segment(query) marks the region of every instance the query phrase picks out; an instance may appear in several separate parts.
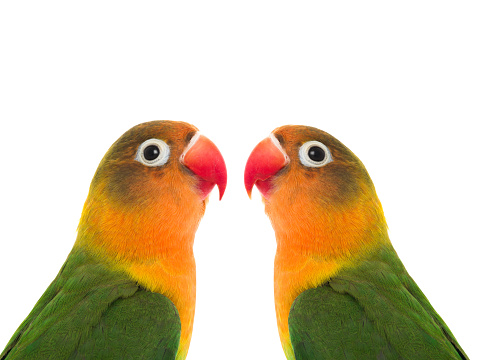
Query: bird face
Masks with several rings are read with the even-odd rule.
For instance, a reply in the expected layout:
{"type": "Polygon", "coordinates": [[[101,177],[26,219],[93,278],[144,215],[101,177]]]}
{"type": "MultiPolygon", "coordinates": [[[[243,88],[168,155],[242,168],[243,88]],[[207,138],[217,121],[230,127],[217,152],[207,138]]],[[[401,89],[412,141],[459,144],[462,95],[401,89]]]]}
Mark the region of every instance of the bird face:
{"type": "Polygon", "coordinates": [[[258,144],[251,154],[247,162],[245,172],[245,186],[249,195],[255,184],[264,198],[265,210],[271,221],[276,234],[278,245],[297,246],[298,251],[306,251],[327,256],[336,256],[358,247],[371,232],[383,234],[385,230],[385,222],[380,204],[372,182],[363,164],[349,149],[331,135],[312,127],[288,125],[275,129],[269,137],[258,144]]]}
{"type": "Polygon", "coordinates": [[[118,139],[109,149],[102,160],[93,179],[80,223],[78,241],[101,251],[106,251],[110,256],[139,259],[164,253],[168,248],[192,247],[194,236],[205,209],[206,199],[214,186],[218,186],[221,198],[225,190],[227,177],[225,163],[218,149],[209,139],[198,133],[198,129],[188,123],[169,121],[154,121],[135,126],[118,139]]]}
{"type": "Polygon", "coordinates": [[[136,206],[157,201],[171,192],[174,198],[179,201],[187,194],[197,194],[199,200],[203,201],[217,184],[221,198],[225,190],[227,177],[225,163],[218,149],[208,138],[199,134],[198,129],[191,125],[186,123],[167,121],[154,121],[136,126],[129,130],[112,145],[102,161],[92,182],[92,187],[102,186],[110,199],[123,205],[136,206]]]}
{"type": "Polygon", "coordinates": [[[245,171],[245,186],[250,195],[255,184],[267,202],[280,194],[285,195],[281,190],[287,188],[291,201],[302,193],[307,193],[310,198],[325,205],[330,204],[340,205],[355,200],[362,187],[366,188],[371,187],[372,183],[362,163],[348,148],[332,136],[323,131],[311,127],[290,125],[277,128],[272,133],[270,137],[260,142],[249,157],[245,171]]]}

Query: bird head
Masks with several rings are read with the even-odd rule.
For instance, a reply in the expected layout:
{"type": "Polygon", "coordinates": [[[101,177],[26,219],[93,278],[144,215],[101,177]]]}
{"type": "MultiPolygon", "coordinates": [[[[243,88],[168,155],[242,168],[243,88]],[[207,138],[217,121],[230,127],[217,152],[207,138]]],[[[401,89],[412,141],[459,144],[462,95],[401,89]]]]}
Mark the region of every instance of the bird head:
{"type": "Polygon", "coordinates": [[[203,215],[207,198],[214,186],[218,186],[221,200],[226,187],[227,176],[225,163],[219,151],[212,141],[199,133],[197,128],[184,122],[166,121],[153,121],[138,125],[129,130],[112,145],[103,158],[93,178],[83,212],[79,227],[79,239],[83,242],[95,243],[97,248],[104,249],[113,254],[123,254],[128,252],[130,256],[140,257],[155,253],[157,248],[165,247],[184,246],[185,241],[191,245],[200,220],[203,215]]]}
{"type": "Polygon", "coordinates": [[[366,237],[369,231],[376,230],[384,231],[386,226],[381,206],[373,184],[363,164],[345,145],[329,134],[313,127],[289,125],[277,128],[265,139],[258,144],[252,152],[247,162],[244,175],[245,187],[250,196],[255,185],[263,196],[266,213],[270,218],[278,240],[284,239],[288,242],[299,242],[301,246],[325,246],[331,248],[329,252],[334,253],[336,247],[358,237],[366,237]]]}

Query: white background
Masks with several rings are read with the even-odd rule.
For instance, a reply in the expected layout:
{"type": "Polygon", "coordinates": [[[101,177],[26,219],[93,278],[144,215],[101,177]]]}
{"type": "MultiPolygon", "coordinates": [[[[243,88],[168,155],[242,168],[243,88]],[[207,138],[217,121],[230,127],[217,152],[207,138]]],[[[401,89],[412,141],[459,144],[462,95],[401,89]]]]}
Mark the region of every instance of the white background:
{"type": "Polygon", "coordinates": [[[161,118],[192,122],[221,149],[230,174],[224,200],[219,203],[215,189],[194,243],[197,263],[197,313],[188,359],[284,359],[276,327],[273,294],[274,235],[256,189],[249,201],[242,183],[245,162],[253,147],[276,127],[285,124],[303,124],[318,127],[336,136],[362,159],[374,181],[388,221],[391,239],[406,267],[472,359],[479,358],[477,300],[478,147],[479,53],[478,4],[473,1],[413,1],[394,2],[374,1],[239,1],[97,2],[2,2],[0,6],[0,162],[0,255],[0,349],[6,343],[60,269],[75,240],[75,232],[91,178],[104,153],[119,136],[137,123],[161,118]]]}

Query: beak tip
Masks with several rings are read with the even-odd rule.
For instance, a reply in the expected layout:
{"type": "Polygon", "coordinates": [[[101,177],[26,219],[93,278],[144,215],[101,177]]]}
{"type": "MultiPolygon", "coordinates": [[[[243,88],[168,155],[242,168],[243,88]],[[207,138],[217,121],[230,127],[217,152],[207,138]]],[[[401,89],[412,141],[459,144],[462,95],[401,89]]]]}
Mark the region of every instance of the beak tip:
{"type": "Polygon", "coordinates": [[[221,201],[223,197],[226,190],[227,184],[227,178],[226,165],[223,159],[221,157],[221,164],[220,168],[224,169],[223,170],[219,176],[218,174],[217,184],[219,192],[219,200],[221,201]]]}
{"type": "Polygon", "coordinates": [[[255,182],[254,178],[251,175],[249,170],[248,169],[248,165],[245,170],[244,179],[244,185],[249,198],[251,199],[252,197],[252,192],[255,182]]]}
{"type": "Polygon", "coordinates": [[[221,201],[223,197],[225,191],[225,187],[222,188],[218,187],[219,189],[219,201],[221,201]]]}

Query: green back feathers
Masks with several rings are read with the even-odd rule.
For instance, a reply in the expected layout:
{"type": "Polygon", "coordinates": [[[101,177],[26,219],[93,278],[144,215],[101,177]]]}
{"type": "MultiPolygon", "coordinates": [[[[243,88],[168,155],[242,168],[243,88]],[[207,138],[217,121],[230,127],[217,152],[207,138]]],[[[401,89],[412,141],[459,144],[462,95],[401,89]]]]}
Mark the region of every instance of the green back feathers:
{"type": "Polygon", "coordinates": [[[468,359],[449,329],[430,304],[427,299],[406,271],[391,245],[383,245],[377,252],[361,262],[358,266],[345,269],[323,286],[307,290],[298,296],[292,306],[289,317],[290,336],[297,360],[312,359],[468,359]]]}
{"type": "Polygon", "coordinates": [[[34,308],[15,333],[0,356],[0,360],[27,359],[116,359],[120,358],[137,359],[174,359],[178,348],[181,327],[178,313],[172,302],[162,295],[150,292],[143,289],[124,274],[110,270],[96,258],[88,254],[82,249],[74,248],[56,278],[36,304],[34,308]]]}

